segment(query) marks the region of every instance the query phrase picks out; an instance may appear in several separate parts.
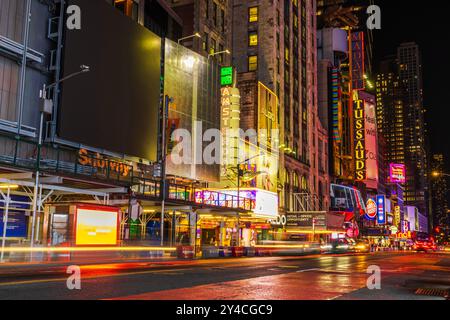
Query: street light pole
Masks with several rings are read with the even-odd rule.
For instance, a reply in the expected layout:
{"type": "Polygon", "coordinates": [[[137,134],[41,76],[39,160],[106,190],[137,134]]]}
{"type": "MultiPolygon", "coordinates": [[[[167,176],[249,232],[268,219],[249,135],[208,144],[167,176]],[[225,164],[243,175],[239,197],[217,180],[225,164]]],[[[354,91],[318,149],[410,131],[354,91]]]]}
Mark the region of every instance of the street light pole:
{"type": "Polygon", "coordinates": [[[161,185],[162,189],[161,216],[160,237],[161,235],[161,247],[165,246],[164,245],[164,224],[165,210],[166,188],[167,190],[166,183],[166,169],[167,149],[167,145],[166,141],[167,139],[166,135],[167,125],[167,120],[169,109],[169,104],[173,102],[173,99],[166,94],[163,108],[162,121],[162,146],[161,150],[162,154],[161,161],[161,181],[162,179],[161,185]]]}
{"type": "MultiPolygon", "coordinates": [[[[253,159],[264,155],[265,154],[261,153],[257,155],[256,155],[245,160],[244,161],[237,164],[237,202],[238,202],[237,206],[238,210],[240,209],[240,182],[241,172],[243,176],[243,171],[241,171],[240,167],[241,165],[246,163],[253,159]]],[[[237,229],[238,235],[238,239],[237,246],[240,246],[240,227],[239,229],[240,223],[240,218],[239,211],[238,212],[238,231],[237,229]]]]}
{"type": "MultiPolygon", "coordinates": [[[[47,98],[47,92],[48,90],[65,81],[76,76],[90,71],[90,67],[85,65],[80,66],[80,71],[73,73],[48,86],[44,84],[39,98],[43,101],[40,110],[40,119],[37,152],[37,159],[35,177],[35,183],[33,197],[33,211],[32,220],[31,241],[30,245],[33,249],[35,238],[35,228],[37,212],[37,208],[39,204],[37,202],[38,192],[40,176],[40,162],[41,150],[43,142],[43,138],[44,116],[45,113],[50,114],[52,113],[53,101],[47,98]]],[[[34,259],[31,251],[30,260],[34,259]]]]}

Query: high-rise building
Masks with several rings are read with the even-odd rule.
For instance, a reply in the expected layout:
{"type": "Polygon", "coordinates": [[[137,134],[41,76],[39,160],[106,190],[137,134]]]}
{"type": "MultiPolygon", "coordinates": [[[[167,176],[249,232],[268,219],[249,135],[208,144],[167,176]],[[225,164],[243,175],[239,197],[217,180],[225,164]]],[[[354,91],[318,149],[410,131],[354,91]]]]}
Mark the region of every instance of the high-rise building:
{"type": "MultiPolygon", "coordinates": [[[[384,140],[384,150],[383,154],[384,160],[383,167],[387,169],[390,163],[401,164],[405,164],[405,152],[404,121],[403,87],[398,74],[396,58],[393,56],[387,58],[380,63],[380,71],[377,75],[376,81],[377,101],[377,120],[379,136],[384,140]]],[[[386,181],[388,177],[386,174],[386,181]]]]}
{"type": "Polygon", "coordinates": [[[286,211],[292,210],[294,193],[308,193],[318,197],[321,208],[327,208],[329,203],[328,160],[327,128],[323,127],[318,117],[316,15],[316,1],[296,0],[273,1],[267,0],[236,0],[233,4],[233,62],[238,74],[238,86],[242,95],[241,125],[243,129],[255,128],[258,109],[257,87],[260,82],[278,96],[278,121],[280,129],[280,148],[279,197],[281,207],[286,211]]]}
{"type": "MultiPolygon", "coordinates": [[[[202,55],[207,55],[231,49],[232,34],[230,10],[232,1],[228,0],[164,0],[177,14],[183,20],[183,37],[189,37],[197,33],[201,36],[199,37],[193,37],[183,42],[183,45],[202,55]]],[[[231,57],[224,53],[217,56],[219,62],[226,65],[230,65],[231,57]]]]}
{"type": "Polygon", "coordinates": [[[399,80],[404,89],[402,96],[403,106],[403,112],[405,155],[405,162],[407,174],[406,179],[405,201],[408,205],[412,205],[417,207],[421,213],[427,215],[427,192],[428,188],[427,175],[427,164],[424,115],[422,73],[421,56],[419,46],[415,43],[404,43],[399,46],[397,52],[398,70],[399,80]]]}
{"type": "Polygon", "coordinates": [[[182,27],[183,23],[180,17],[173,11],[165,0],[104,0],[123,13],[161,37],[176,41],[182,37],[182,27]]]}
{"type": "MultiPolygon", "coordinates": [[[[430,185],[431,189],[432,205],[433,213],[432,211],[433,220],[433,224],[435,227],[438,226],[445,228],[450,228],[450,216],[448,212],[448,194],[447,177],[443,176],[439,176],[432,179],[430,185]]],[[[441,154],[434,154],[431,160],[431,168],[432,172],[443,173],[445,169],[445,165],[444,156],[441,154]]]]}

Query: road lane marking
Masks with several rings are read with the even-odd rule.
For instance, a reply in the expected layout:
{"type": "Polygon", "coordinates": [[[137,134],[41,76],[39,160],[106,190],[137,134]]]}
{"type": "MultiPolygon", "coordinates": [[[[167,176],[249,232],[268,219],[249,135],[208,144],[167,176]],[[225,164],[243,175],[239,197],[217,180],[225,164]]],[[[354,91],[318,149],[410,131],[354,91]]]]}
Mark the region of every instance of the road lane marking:
{"type": "MultiPolygon", "coordinates": [[[[156,270],[136,272],[130,272],[117,274],[113,274],[89,276],[82,277],[82,280],[88,280],[105,278],[112,277],[117,277],[134,275],[155,274],[178,275],[182,275],[184,274],[178,271],[185,271],[190,269],[178,269],[177,271],[163,270],[156,270]],[[178,274],[174,272],[179,272],[178,274]]],[[[8,282],[0,283],[0,287],[22,285],[40,283],[58,282],[67,280],[67,278],[54,278],[52,279],[44,279],[30,280],[22,281],[8,282]]]]}
{"type": "Polygon", "coordinates": [[[310,268],[312,269],[307,269],[296,271],[296,273],[300,273],[312,271],[317,271],[321,269],[317,268],[310,268]]]}

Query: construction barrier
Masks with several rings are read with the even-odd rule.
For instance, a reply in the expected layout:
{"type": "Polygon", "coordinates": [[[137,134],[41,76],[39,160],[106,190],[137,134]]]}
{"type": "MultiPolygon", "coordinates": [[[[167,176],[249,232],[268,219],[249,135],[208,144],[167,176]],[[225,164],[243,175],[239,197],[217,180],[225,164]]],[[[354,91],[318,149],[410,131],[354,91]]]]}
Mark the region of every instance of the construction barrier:
{"type": "Polygon", "coordinates": [[[244,248],[242,247],[233,247],[231,248],[232,256],[235,257],[242,257],[244,254],[244,248]]]}
{"type": "Polygon", "coordinates": [[[245,247],[244,250],[244,256],[249,257],[254,257],[255,255],[255,248],[253,247],[245,247]]]}
{"type": "Polygon", "coordinates": [[[220,246],[219,249],[219,257],[230,257],[231,255],[231,251],[229,247],[220,246]]]}
{"type": "Polygon", "coordinates": [[[193,259],[194,257],[194,247],[192,246],[178,246],[177,249],[177,254],[178,258],[183,259],[193,259]]]}
{"type": "Polygon", "coordinates": [[[219,248],[214,246],[209,246],[207,247],[202,247],[202,258],[215,258],[219,257],[219,248]]]}

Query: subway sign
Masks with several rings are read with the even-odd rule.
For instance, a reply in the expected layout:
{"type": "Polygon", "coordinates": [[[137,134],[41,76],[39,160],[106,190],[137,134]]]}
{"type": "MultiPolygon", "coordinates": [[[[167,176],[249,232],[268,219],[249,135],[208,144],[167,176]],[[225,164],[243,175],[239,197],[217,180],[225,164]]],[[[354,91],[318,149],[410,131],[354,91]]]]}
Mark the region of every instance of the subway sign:
{"type": "Polygon", "coordinates": [[[354,149],[355,155],[355,181],[364,181],[366,178],[366,159],[365,136],[365,118],[364,101],[357,98],[354,102],[354,119],[355,145],[354,149]]]}

